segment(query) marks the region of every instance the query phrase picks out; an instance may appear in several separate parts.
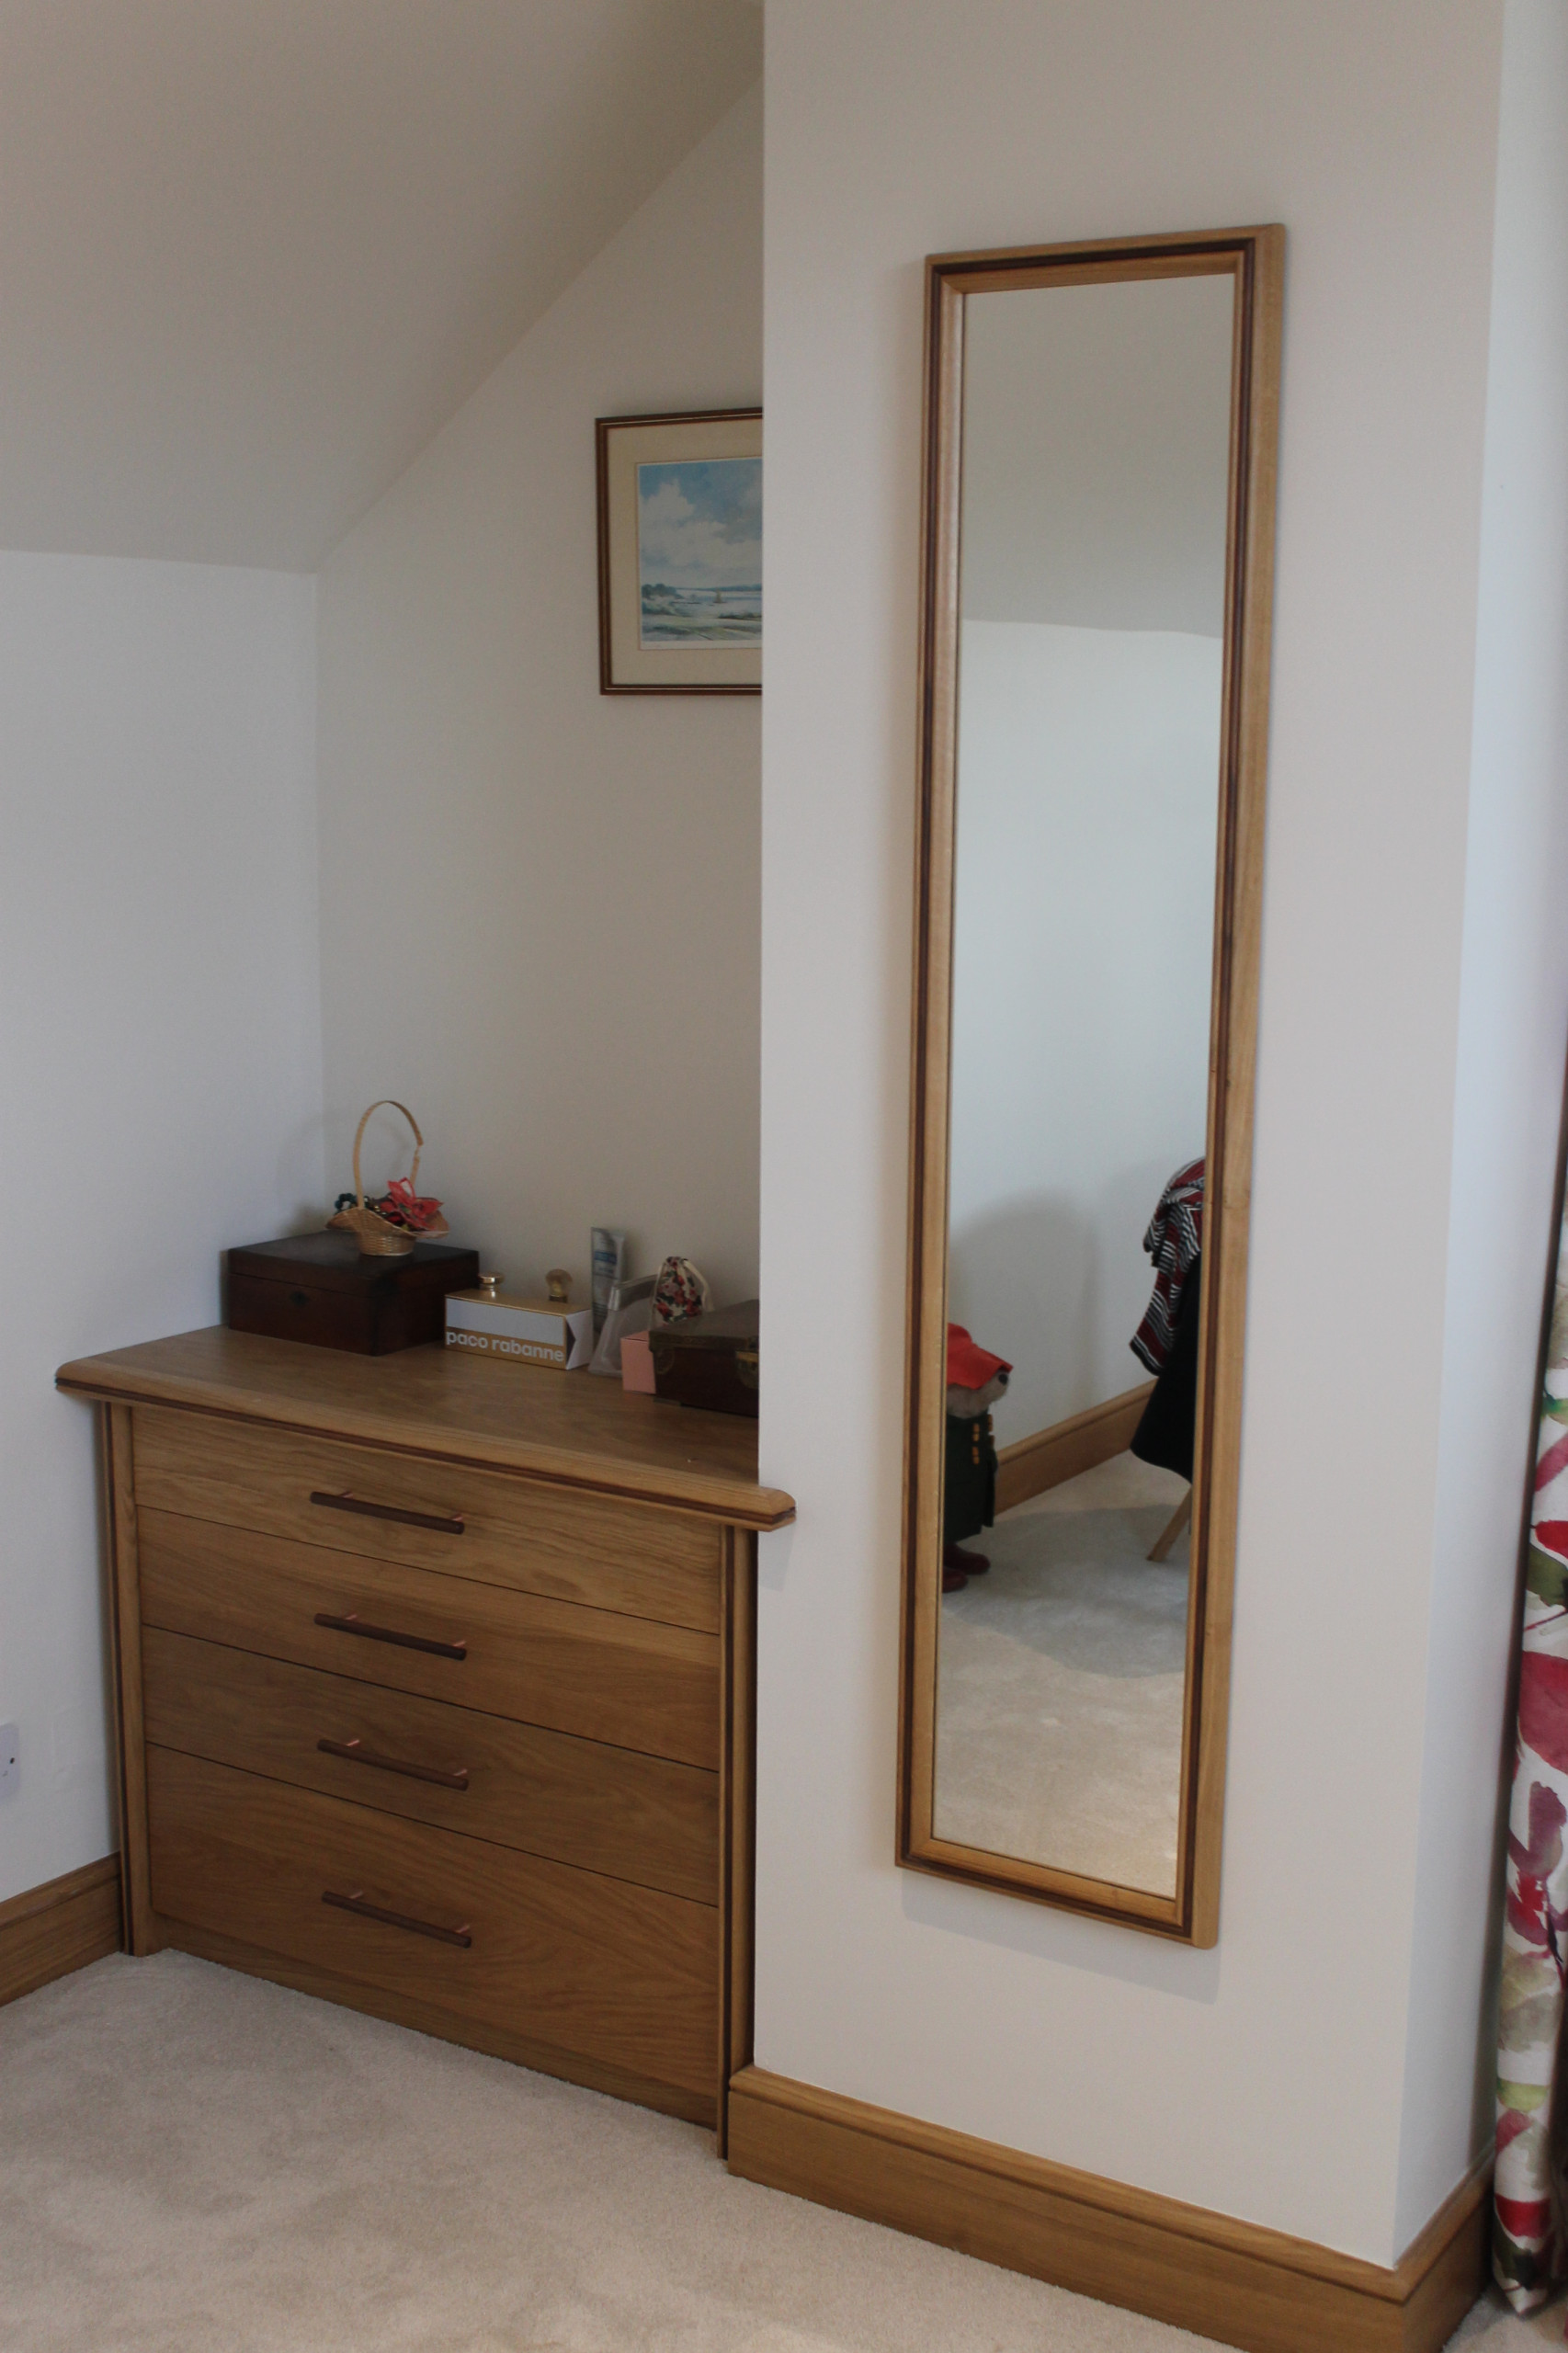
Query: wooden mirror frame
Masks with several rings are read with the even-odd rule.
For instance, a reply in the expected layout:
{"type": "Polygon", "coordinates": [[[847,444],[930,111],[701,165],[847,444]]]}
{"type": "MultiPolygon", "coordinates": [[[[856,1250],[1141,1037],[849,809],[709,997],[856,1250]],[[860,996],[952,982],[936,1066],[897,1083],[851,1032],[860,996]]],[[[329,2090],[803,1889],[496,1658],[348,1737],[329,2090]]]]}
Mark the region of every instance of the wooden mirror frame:
{"type": "Polygon", "coordinates": [[[1206,1947],[1217,1942],[1241,1418],[1264,823],[1284,231],[1278,225],[1186,235],[934,256],[927,265],[898,1860],[901,1865],[1046,1902],[1206,1947]],[[983,1850],[934,1835],[935,1725],[940,1574],[949,1227],[950,1040],[965,298],[972,292],[1224,273],[1235,281],[1201,1332],[1175,1897],[983,1850]]]}

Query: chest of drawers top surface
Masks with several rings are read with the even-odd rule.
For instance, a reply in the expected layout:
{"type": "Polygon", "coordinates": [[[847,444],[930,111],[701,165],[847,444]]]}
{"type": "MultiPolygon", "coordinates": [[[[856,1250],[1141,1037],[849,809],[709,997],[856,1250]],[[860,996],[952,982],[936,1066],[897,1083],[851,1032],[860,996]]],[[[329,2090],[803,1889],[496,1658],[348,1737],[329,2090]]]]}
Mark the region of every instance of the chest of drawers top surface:
{"type": "Polygon", "coordinates": [[[795,1516],[792,1498],[756,1481],[756,1425],[627,1393],[615,1381],[544,1369],[493,1365],[445,1348],[415,1348],[385,1358],[359,1358],[214,1327],[67,1363],[56,1378],[68,1392],[116,1403],[170,1405],[482,1465],[759,1530],[782,1527],[795,1516]]]}

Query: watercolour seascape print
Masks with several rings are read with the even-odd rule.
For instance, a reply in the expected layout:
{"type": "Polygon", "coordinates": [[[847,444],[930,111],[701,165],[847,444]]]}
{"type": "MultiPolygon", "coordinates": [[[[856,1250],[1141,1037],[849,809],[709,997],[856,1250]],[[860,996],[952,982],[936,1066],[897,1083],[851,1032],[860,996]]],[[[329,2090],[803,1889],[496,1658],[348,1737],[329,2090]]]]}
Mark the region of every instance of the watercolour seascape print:
{"type": "Polygon", "coordinates": [[[637,465],[639,642],[642,649],[707,646],[760,646],[762,640],[761,543],[761,459],[747,457],[637,465]]]}

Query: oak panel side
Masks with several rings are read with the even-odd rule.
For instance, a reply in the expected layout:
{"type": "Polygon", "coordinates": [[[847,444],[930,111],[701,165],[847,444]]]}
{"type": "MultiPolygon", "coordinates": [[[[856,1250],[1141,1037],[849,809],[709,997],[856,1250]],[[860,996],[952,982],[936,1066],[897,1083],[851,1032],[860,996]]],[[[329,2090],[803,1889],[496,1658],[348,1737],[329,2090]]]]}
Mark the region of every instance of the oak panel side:
{"type": "Polygon", "coordinates": [[[101,1469],[103,1517],[108,1560],[122,1916],[126,1949],[143,1956],[158,1949],[150,1892],[142,1678],[138,1515],[134,1478],[133,1415],[127,1405],[105,1405],[101,1410],[101,1469]]]}
{"type": "Polygon", "coordinates": [[[725,1619],[722,1665],[723,1727],[721,1756],[720,1844],[721,1971],[718,2068],[718,2154],[726,2154],[729,2081],[752,2059],[755,1964],[756,1538],[749,1531],[730,1530],[724,1577],[725,1619]]]}

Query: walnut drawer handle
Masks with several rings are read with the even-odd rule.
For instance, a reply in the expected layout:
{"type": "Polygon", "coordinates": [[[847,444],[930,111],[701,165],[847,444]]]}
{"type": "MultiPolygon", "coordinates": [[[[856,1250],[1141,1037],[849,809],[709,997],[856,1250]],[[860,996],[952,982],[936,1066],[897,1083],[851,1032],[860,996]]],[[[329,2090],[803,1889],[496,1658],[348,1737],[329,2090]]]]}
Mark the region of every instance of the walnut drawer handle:
{"type": "Polygon", "coordinates": [[[467,1922],[456,1928],[450,1928],[377,1905],[368,1901],[361,1891],[347,1893],[326,1889],[321,1897],[324,1904],[372,1920],[466,1949],[472,1947],[472,1936],[467,1922]]]}
{"type": "Polygon", "coordinates": [[[338,1615],[323,1611],[315,1613],[314,1623],[321,1627],[460,1662],[467,1659],[467,1641],[446,1642],[382,1627],[362,1620],[357,1612],[338,1615]]]}
{"type": "Polygon", "coordinates": [[[466,1531],[463,1517],[430,1514],[359,1498],[347,1492],[335,1493],[312,1491],[308,1497],[311,1505],[460,1537],[466,1531]]]}
{"type": "Polygon", "coordinates": [[[358,1737],[344,1742],[324,1736],[318,1739],[317,1747],[320,1753],[414,1779],[451,1790],[465,1790],[470,1787],[468,1768],[443,1768],[394,1758],[365,1747],[358,1737]]]}

